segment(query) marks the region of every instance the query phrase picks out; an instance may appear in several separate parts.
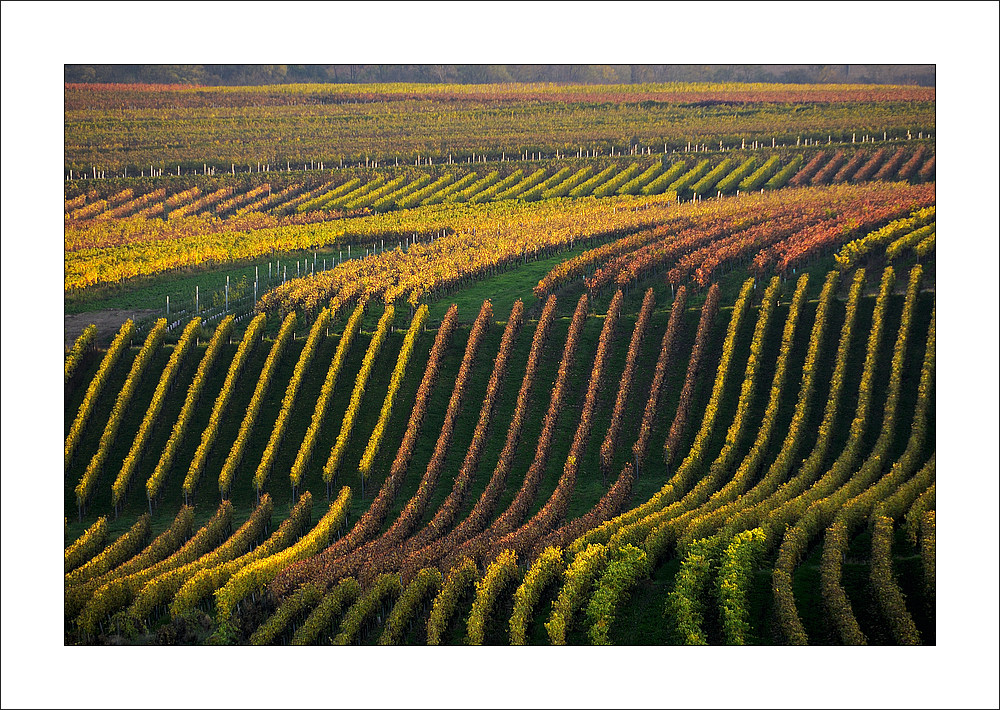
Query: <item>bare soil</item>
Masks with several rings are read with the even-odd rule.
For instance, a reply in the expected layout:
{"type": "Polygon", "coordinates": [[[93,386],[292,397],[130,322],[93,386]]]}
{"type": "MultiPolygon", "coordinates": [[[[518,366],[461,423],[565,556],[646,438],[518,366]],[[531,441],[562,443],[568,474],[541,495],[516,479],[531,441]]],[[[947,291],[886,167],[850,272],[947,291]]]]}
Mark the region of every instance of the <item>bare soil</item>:
{"type": "Polygon", "coordinates": [[[65,348],[70,348],[88,325],[93,324],[97,325],[97,343],[109,343],[125,321],[130,318],[134,320],[158,312],[153,310],[111,309],[86,313],[64,314],[64,326],[65,348]]]}

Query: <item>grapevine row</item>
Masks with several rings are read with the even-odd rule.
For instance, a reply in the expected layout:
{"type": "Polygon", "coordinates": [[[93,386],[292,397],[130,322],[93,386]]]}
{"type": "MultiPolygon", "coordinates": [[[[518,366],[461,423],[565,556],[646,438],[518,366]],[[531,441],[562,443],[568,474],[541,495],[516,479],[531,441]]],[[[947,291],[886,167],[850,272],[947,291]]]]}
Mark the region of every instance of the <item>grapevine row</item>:
{"type": "Polygon", "coordinates": [[[828,274],[821,292],[810,337],[795,408],[779,453],[762,478],[747,492],[745,488],[760,466],[776,420],[777,409],[783,390],[792,343],[792,339],[805,297],[805,289],[808,283],[808,273],[800,277],[787,319],[769,401],[757,440],[731,481],[705,505],[698,509],[688,522],[678,538],[678,547],[684,550],[693,540],[708,536],[740,509],[753,505],[772,492],[787,476],[797,455],[815,387],[817,360],[823,344],[829,312],[839,274],[835,271],[828,274]]]}
{"type": "Polygon", "coordinates": [[[234,322],[234,316],[227,316],[216,328],[202,358],[192,382],[188,389],[183,405],[162,453],[153,472],[147,480],[146,485],[147,498],[151,503],[160,494],[167,475],[170,470],[178,449],[186,434],[188,425],[196,407],[210,370],[232,330],[234,322]]]}
{"type": "Polygon", "coordinates": [[[581,413],[563,470],[552,495],[535,515],[515,531],[508,534],[495,543],[490,555],[492,557],[505,549],[524,551],[530,550],[540,536],[548,532],[564,515],[574,488],[579,467],[589,441],[599,393],[616,326],[620,316],[623,293],[618,291],[611,301],[602,328],[581,413]]]}
{"type": "Polygon", "coordinates": [[[486,625],[501,591],[518,580],[519,572],[516,553],[512,550],[504,550],[487,568],[481,579],[476,582],[476,592],[467,624],[467,644],[472,645],[484,645],[486,625]]]}
{"type": "Polygon", "coordinates": [[[253,348],[260,339],[265,323],[265,318],[263,314],[255,317],[248,326],[231,362],[223,385],[216,399],[208,422],[187,472],[182,486],[186,502],[193,496],[207,459],[209,451],[214,444],[223,415],[235,388],[235,384],[253,348]]]}
{"type": "Polygon", "coordinates": [[[472,439],[451,491],[425,528],[410,538],[402,550],[403,554],[422,548],[440,536],[453,523],[478,467],[480,457],[485,446],[497,399],[501,392],[515,338],[520,330],[524,308],[523,303],[518,299],[513,306],[506,325],[488,384],[472,439]]]}
{"type": "MultiPolygon", "coordinates": [[[[67,577],[64,599],[64,612],[67,620],[75,619],[99,587],[111,580],[124,577],[151,567],[177,551],[190,536],[193,526],[194,508],[183,505],[169,527],[154,539],[144,548],[117,565],[108,565],[116,555],[109,555],[102,567],[107,566],[111,568],[98,574],[76,575],[86,568],[81,568],[67,577]]],[[[147,513],[116,544],[115,553],[120,554],[133,551],[149,534],[149,519],[147,513]]]]}
{"type": "Polygon", "coordinates": [[[347,409],[342,420],[340,431],[323,469],[323,479],[327,486],[328,492],[336,475],[342,456],[349,442],[369,377],[374,366],[375,361],[388,335],[395,316],[395,308],[391,305],[387,305],[372,337],[357,375],[347,409]]]}
{"type": "Polygon", "coordinates": [[[410,553],[404,565],[404,576],[414,570],[433,563],[481,531],[491,522],[490,517],[503,490],[511,467],[527,413],[536,372],[555,313],[556,296],[549,296],[535,329],[525,371],[516,401],[515,410],[508,427],[503,448],[487,486],[466,518],[444,537],[419,550],[410,553]]]}
{"type": "Polygon", "coordinates": [[[152,578],[139,591],[127,612],[127,616],[135,624],[142,623],[155,609],[172,601],[180,589],[196,574],[205,569],[209,569],[243,556],[259,541],[263,538],[266,528],[270,522],[274,507],[270,495],[264,494],[259,502],[246,521],[226,540],[214,549],[186,564],[152,578]]]}
{"type": "Polygon", "coordinates": [[[318,346],[321,335],[334,315],[329,308],[324,308],[314,322],[311,328],[287,386],[278,415],[253,478],[255,488],[259,497],[272,467],[285,431],[299,388],[318,346]]]}
{"type": "Polygon", "coordinates": [[[71,426],[64,445],[64,468],[68,468],[73,453],[87,424],[98,398],[107,382],[110,372],[125,351],[134,332],[134,324],[130,318],[121,327],[102,360],[97,371],[89,384],[76,416],[71,426]]]}
{"type": "Polygon", "coordinates": [[[259,411],[275,370],[282,356],[285,347],[292,334],[297,318],[293,312],[285,318],[266,359],[235,440],[229,451],[225,462],[220,472],[218,484],[221,497],[226,500],[230,493],[233,478],[250,439],[259,411]]]}
{"type": "Polygon", "coordinates": [[[584,294],[579,300],[570,325],[550,400],[550,404],[544,416],[533,459],[521,487],[508,507],[484,532],[467,541],[456,551],[452,553],[453,557],[470,554],[478,556],[488,551],[497,540],[514,531],[523,520],[535,498],[548,456],[558,417],[561,412],[568,385],[569,375],[586,318],[588,299],[584,294]]]}
{"type": "Polygon", "coordinates": [[[610,422],[600,449],[600,464],[604,475],[610,469],[620,433],[626,405],[631,390],[632,380],[635,374],[640,348],[647,329],[654,305],[653,288],[646,291],[628,348],[625,367],[623,371],[610,422]]]}
{"type": "Polygon", "coordinates": [[[117,511],[119,506],[123,501],[131,484],[131,480],[141,457],[150,433],[158,418],[169,389],[182,361],[194,345],[195,340],[201,329],[201,319],[196,317],[189,322],[173,351],[156,387],[151,401],[130,449],[123,462],[122,467],[112,486],[112,503],[117,511]]]}
{"type": "Polygon", "coordinates": [[[326,414],[342,366],[353,341],[360,328],[360,324],[364,314],[366,303],[362,300],[356,307],[345,326],[333,358],[328,369],[309,425],[290,472],[290,479],[294,498],[302,480],[316,442],[316,438],[326,414]]]}
{"type": "Polygon", "coordinates": [[[219,620],[228,620],[237,604],[246,597],[261,590],[276,577],[279,572],[293,562],[312,556],[328,545],[333,533],[343,526],[349,509],[351,493],[350,488],[345,486],[330,505],[329,509],[318,522],[314,528],[293,545],[271,555],[257,560],[244,567],[234,574],[224,586],[215,593],[219,620]]]}
{"type": "Polygon", "coordinates": [[[227,537],[232,521],[232,505],[224,501],[209,521],[173,553],[152,565],[127,575],[112,573],[112,577],[95,590],[76,619],[76,624],[87,634],[92,635],[98,630],[98,625],[112,613],[130,604],[146,582],[163,573],[184,565],[218,546],[227,537]]]}
{"type": "Polygon", "coordinates": [[[85,563],[66,574],[64,584],[66,588],[77,586],[104,575],[133,557],[140,551],[150,533],[150,518],[148,514],[144,514],[124,533],[85,563]]]}
{"type": "Polygon", "coordinates": [[[88,500],[115,438],[127,408],[142,376],[162,341],[166,331],[166,319],[160,318],[154,325],[134,361],[123,386],[119,393],[98,445],[98,449],[90,461],[75,490],[77,505],[82,512],[88,500]]]}
{"type": "MultiPolygon", "coordinates": [[[[852,343],[859,302],[865,281],[865,270],[858,270],[849,290],[844,319],[841,330],[823,416],[812,452],[797,468],[795,475],[785,481],[798,455],[789,448],[789,454],[779,456],[759,485],[751,491],[745,505],[731,510],[731,518],[725,521],[724,537],[732,537],[744,530],[759,527],[770,512],[806,489],[819,474],[829,446],[834,424],[839,414],[839,407],[848,365],[848,356],[852,343]]],[[[814,370],[810,368],[810,383],[803,382],[789,434],[784,444],[790,444],[789,437],[794,436],[796,441],[800,442],[814,386],[814,370]]],[[[822,332],[829,315],[821,300],[813,330],[813,337],[822,332]]],[[[821,345],[819,338],[814,338],[811,342],[806,364],[814,368],[821,345]]],[[[829,275],[825,287],[829,299],[832,295],[834,281],[829,275]]]]}
{"type": "Polygon", "coordinates": [[[371,468],[375,457],[382,442],[383,436],[408,364],[414,349],[417,338],[423,329],[428,317],[428,307],[423,304],[416,312],[405,337],[394,369],[392,373],[387,393],[376,424],[363,453],[359,465],[359,470],[363,478],[369,478],[371,474],[371,468]]]}
{"type": "Polygon", "coordinates": [[[307,490],[300,496],[287,517],[271,535],[260,545],[234,559],[201,569],[188,579],[174,596],[170,606],[170,615],[175,618],[187,614],[229,582],[232,577],[241,570],[259,561],[270,557],[294,545],[304,531],[308,530],[311,524],[312,496],[307,490]]]}
{"type": "Polygon", "coordinates": [[[295,632],[291,640],[291,645],[310,645],[316,642],[322,633],[330,629],[334,621],[345,609],[350,607],[361,594],[360,584],[353,578],[343,579],[333,590],[325,594],[303,623],[295,632]]]}
{"type": "Polygon", "coordinates": [[[276,579],[271,588],[275,596],[283,596],[306,580],[318,581],[325,578],[334,579],[343,577],[341,556],[370,539],[378,532],[387,514],[408,467],[426,415],[431,392],[436,382],[444,352],[457,325],[457,306],[452,305],[447,312],[435,338],[420,386],[414,399],[414,403],[405,432],[389,472],[373,502],[346,535],[314,558],[295,565],[276,579]]]}
{"type": "Polygon", "coordinates": [[[74,342],[74,344],[66,356],[64,370],[64,385],[72,377],[85,353],[93,348],[97,333],[97,329],[96,325],[92,324],[86,327],[83,332],[74,342]]]}

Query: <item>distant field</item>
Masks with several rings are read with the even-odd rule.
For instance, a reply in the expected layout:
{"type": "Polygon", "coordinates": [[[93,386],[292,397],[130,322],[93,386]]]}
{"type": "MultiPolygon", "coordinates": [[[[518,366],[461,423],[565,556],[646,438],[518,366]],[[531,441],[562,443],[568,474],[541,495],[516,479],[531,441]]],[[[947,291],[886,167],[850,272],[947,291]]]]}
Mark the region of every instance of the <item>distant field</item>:
{"type": "Polygon", "coordinates": [[[200,170],[205,165],[228,172],[233,164],[243,171],[261,164],[276,168],[350,164],[440,161],[510,158],[588,152],[627,154],[637,147],[657,153],[682,149],[690,143],[733,148],[752,141],[790,145],[804,139],[849,141],[854,134],[896,138],[935,132],[934,88],[860,85],[669,84],[624,86],[502,85],[469,86],[427,85],[294,85],[275,87],[174,87],[119,85],[67,85],[65,169],[88,174],[94,169],[120,175],[125,167],[133,176],[152,168],[167,172],[200,170]]]}

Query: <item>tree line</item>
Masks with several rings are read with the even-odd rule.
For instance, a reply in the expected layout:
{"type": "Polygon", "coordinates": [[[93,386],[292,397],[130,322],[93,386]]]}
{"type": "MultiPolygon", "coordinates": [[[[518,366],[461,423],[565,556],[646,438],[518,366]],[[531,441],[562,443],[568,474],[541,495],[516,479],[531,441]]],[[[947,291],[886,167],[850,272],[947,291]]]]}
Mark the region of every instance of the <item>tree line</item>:
{"type": "Polygon", "coordinates": [[[107,64],[79,65],[66,64],[63,77],[67,83],[150,83],[228,86],[297,83],[375,83],[398,82],[474,84],[548,82],[585,84],[687,82],[834,83],[869,83],[935,86],[936,65],[860,65],[856,64],[720,65],[596,65],[574,64],[543,65],[347,64],[276,65],[272,64],[238,65],[107,64]]]}

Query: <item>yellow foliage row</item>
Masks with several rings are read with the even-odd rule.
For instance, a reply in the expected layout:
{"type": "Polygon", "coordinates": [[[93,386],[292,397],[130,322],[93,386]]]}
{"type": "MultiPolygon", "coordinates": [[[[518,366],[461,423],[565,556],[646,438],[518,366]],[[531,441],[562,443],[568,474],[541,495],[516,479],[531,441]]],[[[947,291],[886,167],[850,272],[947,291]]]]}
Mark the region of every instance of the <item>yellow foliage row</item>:
{"type": "Polygon", "coordinates": [[[250,322],[232,360],[221,390],[215,401],[209,419],[184,480],[183,489],[186,499],[194,494],[209,452],[215,441],[224,411],[235,387],[235,383],[250,353],[260,338],[265,324],[264,315],[259,315],[250,322]]]}
{"type": "Polygon", "coordinates": [[[476,592],[471,611],[467,623],[467,644],[472,645],[482,645],[485,640],[485,632],[486,624],[501,591],[516,580],[519,575],[516,552],[509,550],[504,550],[489,566],[481,579],[476,582],[476,592]]]}
{"type": "Polygon", "coordinates": [[[363,299],[357,306],[348,320],[328,370],[313,412],[311,421],[290,472],[290,479],[293,490],[300,484],[313,450],[318,432],[326,413],[335,385],[348,351],[359,329],[361,320],[364,314],[366,304],[363,299]]]}
{"type": "Polygon", "coordinates": [[[96,522],[85,531],[78,539],[64,550],[64,573],[68,573],[93,557],[104,541],[107,535],[107,520],[106,516],[101,516],[96,522]]]}
{"type": "MultiPolygon", "coordinates": [[[[864,270],[858,270],[849,291],[841,332],[823,418],[813,450],[807,458],[797,465],[795,474],[786,481],[786,476],[792,470],[797,454],[784,462],[780,456],[775,465],[781,462],[781,468],[769,471],[776,475],[769,481],[770,489],[762,489],[765,493],[752,507],[746,506],[732,511],[732,516],[725,524],[724,537],[731,537],[741,531],[761,526],[771,511],[798,495],[804,490],[819,476],[832,435],[832,423],[838,415],[841,395],[845,379],[848,362],[847,356],[852,344],[859,302],[865,281],[864,270]]],[[[804,418],[806,408],[801,395],[794,417],[801,411],[804,418]]],[[[820,321],[820,309],[817,309],[817,321],[820,321]]],[[[814,335],[820,326],[814,324],[814,335]]],[[[815,368],[815,360],[810,364],[815,368]]],[[[814,349],[810,344],[810,353],[814,349]]]]}
{"type": "Polygon", "coordinates": [[[386,573],[380,575],[369,590],[360,597],[348,610],[341,624],[340,632],[333,640],[333,645],[347,645],[356,639],[364,622],[372,616],[393,597],[398,596],[401,591],[401,583],[398,575],[394,573],[386,573]]]}
{"type": "MultiPolygon", "coordinates": [[[[787,640],[794,644],[808,644],[808,637],[797,611],[790,583],[794,570],[801,560],[812,538],[828,524],[849,494],[850,487],[843,487],[857,471],[862,437],[868,424],[872,390],[871,385],[883,332],[886,306],[894,279],[893,269],[889,266],[884,272],[879,295],[873,315],[867,353],[859,389],[856,411],[850,429],[850,435],[841,453],[830,469],[804,492],[770,512],[763,527],[770,546],[781,539],[774,571],[783,573],[772,578],[772,586],[782,631],[787,640]]],[[[862,470],[880,468],[882,456],[893,431],[895,400],[891,392],[886,402],[886,420],[872,456],[861,466],[862,470]]],[[[909,323],[904,316],[897,339],[895,359],[904,348],[909,323]]]]}
{"type": "Polygon", "coordinates": [[[474,562],[470,558],[465,558],[449,572],[434,600],[427,624],[427,644],[432,646],[441,644],[443,635],[460,599],[469,588],[473,587],[478,577],[478,570],[474,562]]]}
{"type": "Polygon", "coordinates": [[[429,596],[437,594],[441,587],[442,577],[440,570],[434,567],[421,569],[403,590],[388,617],[383,632],[378,640],[379,645],[397,645],[401,641],[409,623],[418,612],[418,605],[422,604],[429,596]]]}
{"type": "Polygon", "coordinates": [[[171,616],[175,617],[183,615],[195,609],[199,603],[228,582],[235,573],[252,563],[280,552],[296,542],[302,530],[310,525],[312,506],[312,495],[307,491],[300,497],[286,519],[282,522],[277,530],[261,545],[235,559],[199,570],[189,579],[183,585],[174,596],[170,609],[171,616]]]}
{"type": "Polygon", "coordinates": [[[230,449],[219,476],[219,491],[223,498],[228,497],[237,466],[241,461],[247,444],[251,436],[259,411],[275,370],[283,354],[285,347],[291,336],[296,322],[296,315],[292,312],[284,320],[277,336],[269,352],[263,368],[257,380],[254,391],[235,440],[230,449]]]}
{"type": "Polygon", "coordinates": [[[292,563],[313,555],[328,545],[333,533],[344,524],[349,509],[351,492],[349,487],[344,486],[326,513],[312,530],[293,545],[282,551],[255,561],[236,572],[226,584],[215,593],[219,620],[226,620],[230,618],[237,603],[252,593],[262,590],[279,572],[292,563]]]}
{"type": "Polygon", "coordinates": [[[717,491],[725,477],[730,474],[735,463],[733,459],[746,432],[747,414],[757,387],[757,378],[764,340],[773,314],[780,287],[780,277],[774,276],[765,292],[752,338],[736,410],[721,450],[705,475],[692,487],[685,481],[682,486],[689,489],[682,498],[651,514],[615,534],[610,542],[612,547],[621,549],[627,541],[636,542],[641,541],[652,562],[663,553],[667,543],[675,538],[677,518],[695,509],[709,498],[710,494],[717,491]]]}
{"type": "Polygon", "coordinates": [[[152,428],[158,418],[171,384],[184,358],[193,346],[201,327],[201,319],[197,317],[191,320],[185,328],[162,374],[142,422],[131,447],[123,462],[122,467],[112,486],[112,503],[117,508],[124,498],[152,428]]]}
{"type": "Polygon", "coordinates": [[[887,398],[880,436],[867,461],[846,483],[824,501],[825,509],[836,511],[833,520],[826,532],[821,570],[823,597],[829,612],[845,643],[860,644],[865,642],[841,581],[842,561],[850,536],[856,528],[869,521],[873,510],[879,502],[890,495],[918,469],[927,433],[927,421],[935,356],[935,335],[933,315],[929,331],[918,394],[906,449],[900,457],[883,475],[878,476],[884,469],[882,462],[888,455],[895,422],[902,377],[902,363],[905,352],[909,327],[920,281],[920,266],[911,270],[911,276],[892,365],[887,398]]]}
{"type": "Polygon", "coordinates": [[[140,550],[150,532],[150,518],[148,514],[143,514],[129,529],[87,562],[73,570],[65,575],[64,583],[66,588],[82,584],[94,578],[99,577],[128,560],[140,550]]]}
{"type": "Polygon", "coordinates": [[[786,476],[797,451],[805,416],[814,387],[815,364],[828,316],[828,312],[839,274],[833,270],[828,275],[820,296],[802,375],[798,400],[781,451],[765,475],[750,492],[744,492],[759,468],[776,420],[778,406],[783,392],[795,329],[805,301],[805,291],[809,278],[808,273],[801,276],[791,303],[782,338],[781,348],[764,417],[756,440],[731,481],[699,508],[683,523],[684,527],[678,537],[678,548],[683,549],[693,541],[708,536],[709,530],[726,521],[735,510],[758,502],[763,491],[771,491],[778,481],[786,476]]]}
{"type": "Polygon", "coordinates": [[[274,506],[270,497],[265,493],[260,502],[243,525],[219,546],[188,563],[149,579],[140,590],[128,610],[127,615],[134,623],[140,623],[146,619],[157,606],[169,603],[184,584],[199,571],[216,566],[245,554],[263,535],[266,528],[270,521],[274,506]]]}
{"type": "Polygon", "coordinates": [[[126,575],[113,572],[110,579],[95,590],[76,620],[77,625],[88,634],[96,633],[100,622],[119,609],[130,604],[146,582],[161,574],[186,564],[215,548],[226,538],[231,527],[233,513],[231,503],[224,501],[207,524],[169,556],[152,565],[126,575]]]}
{"type": "Polygon", "coordinates": [[[340,431],[323,470],[323,480],[328,484],[334,479],[344,451],[349,441],[361,403],[367,382],[376,359],[387,337],[395,315],[395,311],[393,305],[387,305],[380,319],[356,378],[355,383],[348,406],[343,418],[340,431]]]}
{"type": "Polygon", "coordinates": [[[315,353],[321,334],[327,326],[333,315],[329,308],[324,308],[315,320],[286,389],[278,416],[260,461],[255,472],[253,481],[258,494],[265,484],[280,444],[300,385],[307,369],[315,353]]]}
{"type": "Polygon", "coordinates": [[[290,645],[296,646],[311,645],[319,639],[321,633],[330,628],[334,619],[338,617],[345,607],[353,603],[361,594],[360,584],[351,576],[340,581],[334,589],[326,594],[309,615],[303,624],[294,632],[290,645]]]}
{"type": "Polygon", "coordinates": [[[71,426],[64,445],[64,468],[69,466],[70,459],[77,445],[98,398],[106,383],[111,370],[123,354],[134,332],[134,322],[130,319],[123,324],[102,360],[100,365],[85,394],[77,414],[71,426]]]}
{"type": "MultiPolygon", "coordinates": [[[[624,541],[630,527],[676,500],[680,492],[686,488],[690,479],[701,464],[709,438],[714,428],[722,393],[729,376],[730,366],[734,351],[737,333],[750,304],[754,283],[753,279],[748,279],[744,284],[733,308],[710,398],[704,413],[701,426],[686,457],[668,482],[646,502],[620,515],[586,534],[587,542],[598,540],[606,541],[616,537],[624,541]]],[[[570,546],[571,553],[578,552],[585,543],[582,537],[570,546]]]]}
{"type": "Polygon", "coordinates": [[[563,573],[561,588],[555,602],[553,602],[550,618],[544,625],[552,645],[566,645],[566,635],[576,611],[582,607],[588,597],[594,581],[608,563],[606,547],[598,544],[588,546],[575,556],[563,573]]]}
{"type": "Polygon", "coordinates": [[[155,468],[146,483],[147,498],[151,501],[158,496],[186,431],[211,367],[232,330],[234,322],[234,316],[227,316],[217,327],[207,347],[191,384],[188,389],[181,411],[155,468]]]}
{"type": "MultiPolygon", "coordinates": [[[[67,576],[66,588],[64,596],[65,615],[67,620],[74,618],[90,599],[95,591],[105,583],[113,579],[127,576],[146,569],[168,557],[179,549],[191,535],[194,519],[194,508],[183,505],[169,527],[149,543],[145,548],[99,574],[92,574],[84,581],[76,580],[78,570],[67,576]]],[[[132,549],[149,531],[149,514],[144,514],[145,525],[139,520],[127,534],[131,538],[128,544],[122,546],[132,549]]]]}
{"type": "Polygon", "coordinates": [[[74,344],[66,356],[64,371],[64,383],[68,381],[78,366],[80,361],[87,350],[91,348],[96,337],[97,331],[96,325],[92,324],[86,327],[81,335],[75,340],[74,344]]]}
{"type": "Polygon", "coordinates": [[[391,377],[387,393],[377,422],[359,463],[359,470],[363,478],[367,479],[370,475],[372,465],[381,443],[394,403],[397,394],[405,373],[406,368],[415,346],[416,340],[423,328],[428,317],[428,307],[424,304],[416,312],[406,335],[391,377]]]}
{"type": "Polygon", "coordinates": [[[133,363],[130,371],[116,401],[99,443],[98,448],[75,489],[77,504],[80,508],[85,506],[115,438],[126,409],[145,370],[162,341],[166,331],[166,319],[162,318],[157,320],[147,337],[139,353],[133,363]]]}
{"type": "Polygon", "coordinates": [[[511,645],[525,645],[527,641],[527,626],[546,586],[557,580],[566,567],[560,547],[547,547],[536,559],[525,575],[514,594],[514,607],[509,623],[511,645]]]}
{"type": "Polygon", "coordinates": [[[883,227],[844,245],[834,258],[839,269],[845,271],[855,266],[859,260],[876,248],[883,245],[887,245],[904,235],[933,221],[936,213],[936,208],[932,206],[917,210],[909,217],[896,220],[883,227]]]}

